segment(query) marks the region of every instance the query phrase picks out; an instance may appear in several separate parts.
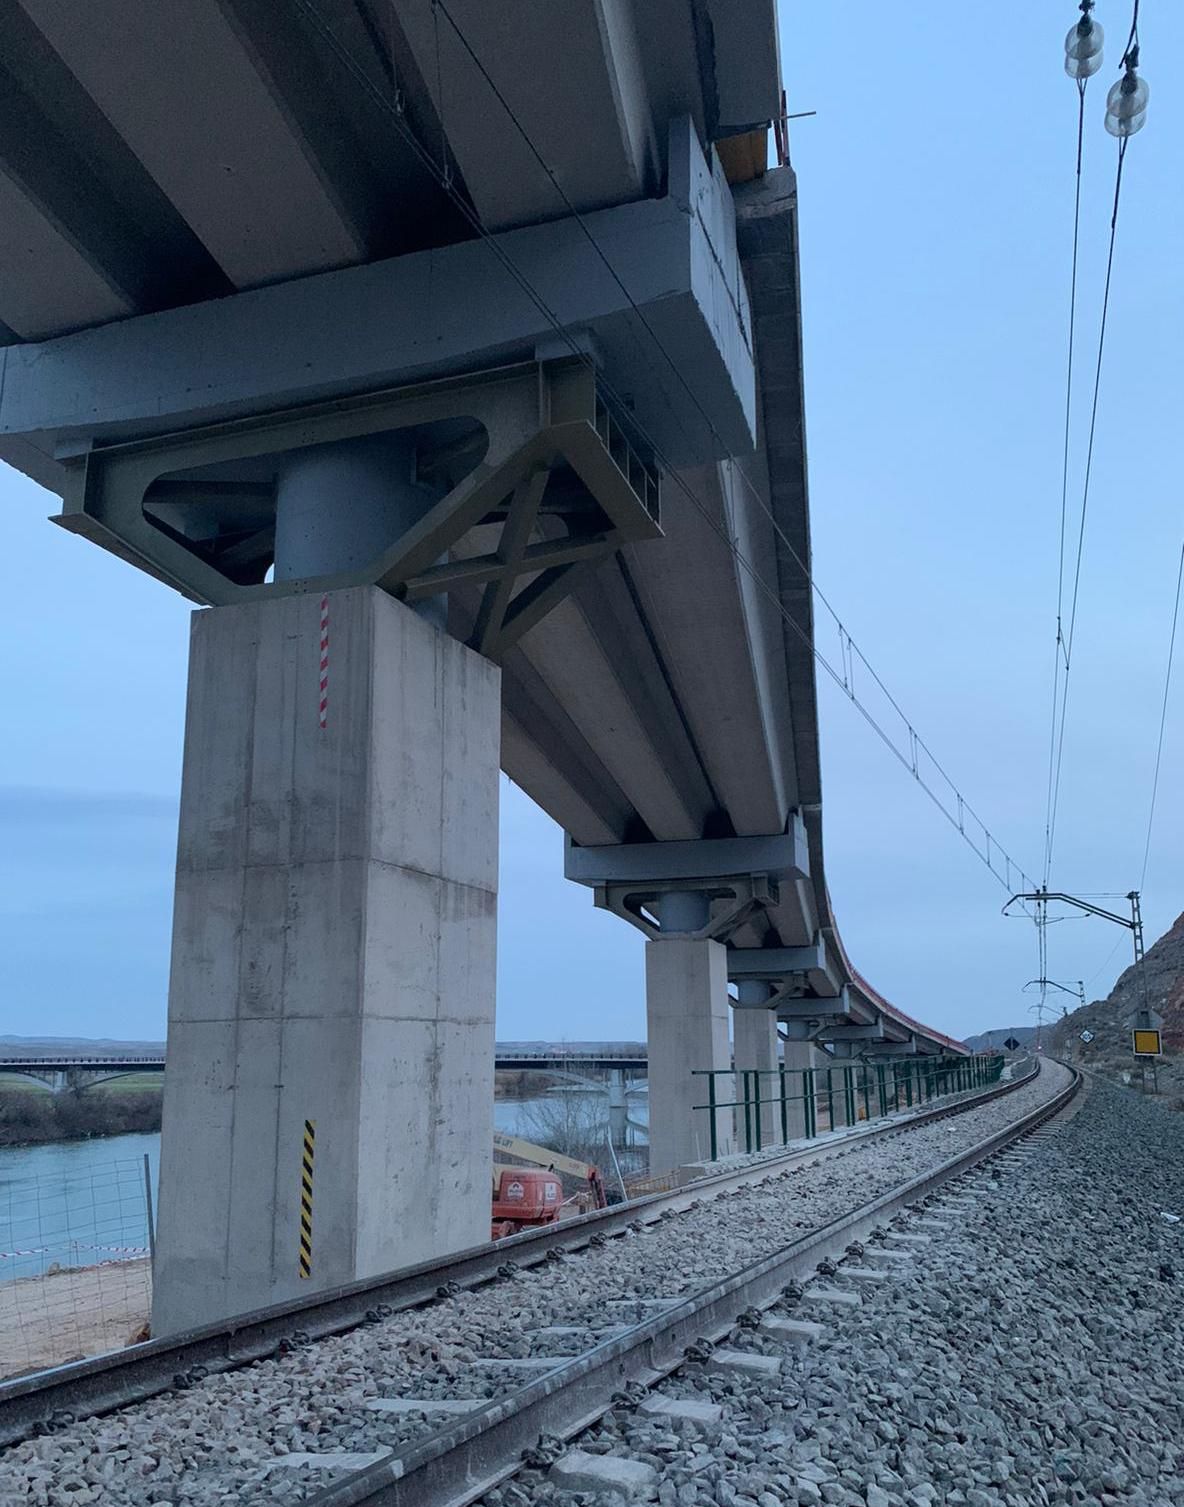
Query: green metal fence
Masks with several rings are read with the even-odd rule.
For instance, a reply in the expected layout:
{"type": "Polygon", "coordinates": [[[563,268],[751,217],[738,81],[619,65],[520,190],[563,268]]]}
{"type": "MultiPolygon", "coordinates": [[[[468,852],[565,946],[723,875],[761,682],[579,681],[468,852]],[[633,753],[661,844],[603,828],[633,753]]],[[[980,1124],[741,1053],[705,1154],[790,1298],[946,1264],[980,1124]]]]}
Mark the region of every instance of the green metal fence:
{"type": "Polygon", "coordinates": [[[1004,1063],[1003,1054],[981,1054],[972,1056],[903,1057],[877,1062],[849,1062],[823,1068],[758,1070],[745,1069],[693,1070],[693,1076],[706,1078],[706,1102],[693,1107],[708,1114],[710,1154],[712,1161],[719,1155],[718,1112],[735,1110],[736,1129],[746,1153],[852,1126],[864,1120],[923,1105],[944,1096],[988,1087],[999,1080],[1004,1063]],[[724,1099],[727,1093],[740,1094],[738,1098],[724,1099]]]}

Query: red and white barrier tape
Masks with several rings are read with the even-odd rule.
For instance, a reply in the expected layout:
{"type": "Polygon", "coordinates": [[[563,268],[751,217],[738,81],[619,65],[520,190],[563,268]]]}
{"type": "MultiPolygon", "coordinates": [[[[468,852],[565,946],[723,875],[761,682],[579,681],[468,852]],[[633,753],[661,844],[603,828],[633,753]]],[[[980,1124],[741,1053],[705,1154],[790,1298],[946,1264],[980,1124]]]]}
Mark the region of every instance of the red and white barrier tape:
{"type": "Polygon", "coordinates": [[[318,714],[319,726],[323,731],[327,725],[328,687],[329,619],[329,599],[327,594],[322,597],[320,613],[320,651],[319,674],[319,710],[318,714]]]}
{"type": "Polygon", "coordinates": [[[61,1247],[45,1247],[0,1251],[0,1259],[14,1259],[20,1257],[45,1254],[68,1254],[80,1251],[99,1251],[116,1254],[137,1255],[150,1255],[148,1247],[131,1247],[75,1242],[70,1242],[69,1251],[64,1253],[61,1247]]]}

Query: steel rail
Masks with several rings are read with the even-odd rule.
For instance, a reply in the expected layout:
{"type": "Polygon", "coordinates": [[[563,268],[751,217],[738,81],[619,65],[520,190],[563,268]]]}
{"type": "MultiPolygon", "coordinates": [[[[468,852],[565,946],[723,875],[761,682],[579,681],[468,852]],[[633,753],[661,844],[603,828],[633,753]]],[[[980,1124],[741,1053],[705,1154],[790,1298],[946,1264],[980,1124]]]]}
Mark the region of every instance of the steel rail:
{"type": "Polygon", "coordinates": [[[1015,1091],[1035,1075],[1031,1071],[1007,1083],[971,1093],[866,1130],[816,1138],[812,1143],[695,1180],[681,1187],[649,1195],[442,1258],[233,1317],[228,1320],[0,1383],[0,1449],[66,1420],[108,1413],[189,1384],[203,1375],[234,1369],[274,1356],[287,1342],[318,1341],[436,1300],[446,1283],[469,1289],[497,1279],[508,1261],[526,1269],[544,1262],[553,1250],[582,1250],[594,1235],[615,1236],[638,1222],[645,1224],[720,1194],[823,1161],[851,1149],[961,1114],[1015,1091]]]}
{"type": "Polygon", "coordinates": [[[850,1242],[866,1239],[877,1227],[1035,1130],[1066,1107],[1081,1087],[1081,1075],[1072,1068],[1070,1084],[1045,1103],[954,1157],[645,1321],[558,1366],[544,1376],[438,1430],[389,1459],[340,1480],[305,1499],[305,1507],[464,1507],[521,1469],[523,1453],[545,1435],[569,1438],[591,1425],[614,1405],[614,1397],[630,1382],[651,1386],[687,1362],[686,1347],[703,1338],[714,1340],[734,1327],[739,1311],[773,1305],[788,1281],[811,1275],[822,1258],[841,1256],[850,1242]]]}

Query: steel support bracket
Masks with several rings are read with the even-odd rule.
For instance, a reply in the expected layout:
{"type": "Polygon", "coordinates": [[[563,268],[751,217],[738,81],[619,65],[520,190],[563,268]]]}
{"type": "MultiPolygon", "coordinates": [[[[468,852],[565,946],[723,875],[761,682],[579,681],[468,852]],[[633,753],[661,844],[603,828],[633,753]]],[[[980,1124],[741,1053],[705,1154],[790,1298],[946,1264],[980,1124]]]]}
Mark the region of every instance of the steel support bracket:
{"type": "Polygon", "coordinates": [[[661,896],[680,891],[706,894],[712,909],[707,926],[687,936],[724,942],[757,911],[778,906],[783,885],[809,876],[809,857],[804,825],[795,811],[787,833],[762,836],[581,847],[567,838],[565,846],[565,876],[594,889],[595,904],[632,923],[652,941],[662,935],[655,907],[661,896]]]}
{"type": "Polygon", "coordinates": [[[459,635],[488,657],[498,660],[569,591],[575,575],[629,543],[659,537],[659,475],[655,463],[640,452],[598,391],[592,363],[572,357],[500,368],[125,441],[99,443],[62,458],[69,478],[59,525],[90,539],[201,604],[226,605],[279,595],[375,585],[409,602],[444,593],[459,595],[459,635]],[[277,465],[284,454],[314,445],[410,430],[417,476],[430,477],[443,492],[412,527],[359,569],[295,581],[266,581],[274,549],[277,465]]]}
{"type": "Polygon", "coordinates": [[[824,936],[820,932],[809,945],[794,947],[730,948],[728,955],[728,974],[730,982],[758,979],[768,982],[773,990],[768,1004],[777,1005],[784,1000],[839,997],[843,991],[840,975],[833,962],[824,936]]]}

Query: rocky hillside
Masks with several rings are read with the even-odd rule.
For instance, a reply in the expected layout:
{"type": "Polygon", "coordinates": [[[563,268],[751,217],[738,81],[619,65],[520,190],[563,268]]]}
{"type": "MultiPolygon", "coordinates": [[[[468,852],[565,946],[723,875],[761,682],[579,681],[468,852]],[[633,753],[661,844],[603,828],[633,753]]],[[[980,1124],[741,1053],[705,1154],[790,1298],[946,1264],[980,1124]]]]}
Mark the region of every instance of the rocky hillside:
{"type": "MultiPolygon", "coordinates": [[[[1141,1006],[1143,997],[1133,964],[1122,973],[1108,997],[1076,1009],[1048,1028],[1049,1048],[1058,1055],[1120,1080],[1123,1071],[1132,1072],[1137,1083],[1140,1063],[1132,1056],[1130,1029],[1125,1023],[1141,1006]],[[1095,1038],[1087,1044],[1079,1040],[1082,1031],[1089,1029],[1095,1038]]],[[[1174,1098],[1184,1097],[1184,1075],[1176,1065],[1184,1048],[1184,915],[1180,916],[1169,930],[1148,950],[1145,957],[1148,1001],[1152,1010],[1163,1016],[1162,1034],[1165,1057],[1159,1064],[1159,1089],[1174,1098]]]]}
{"type": "Polygon", "coordinates": [[[1030,1045],[1035,1034],[1035,1028],[1030,1025],[993,1028],[989,1031],[965,1037],[965,1045],[974,1052],[999,1051],[1007,1040],[1015,1039],[1024,1047],[1030,1045]]]}

